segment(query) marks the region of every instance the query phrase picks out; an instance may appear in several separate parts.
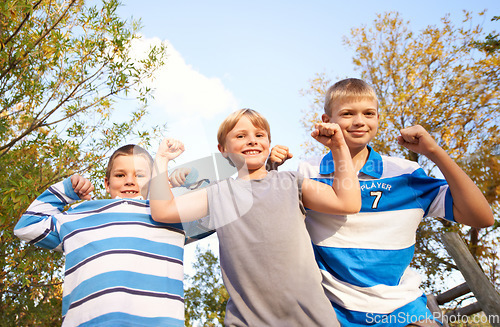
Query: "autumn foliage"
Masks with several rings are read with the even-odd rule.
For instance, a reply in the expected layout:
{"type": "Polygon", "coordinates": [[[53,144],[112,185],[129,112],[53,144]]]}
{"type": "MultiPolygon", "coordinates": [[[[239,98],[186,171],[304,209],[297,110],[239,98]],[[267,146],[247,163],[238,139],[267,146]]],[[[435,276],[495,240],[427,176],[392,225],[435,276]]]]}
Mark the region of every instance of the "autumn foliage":
{"type": "MultiPolygon", "coordinates": [[[[96,6],[86,6],[82,0],[7,0],[0,2],[0,237],[0,326],[45,326],[61,324],[61,289],[63,258],[59,253],[48,251],[20,242],[13,234],[14,226],[30,203],[49,186],[76,172],[85,173],[97,186],[102,185],[103,170],[107,153],[133,137],[146,143],[154,128],[144,132],[136,128],[146,113],[145,107],[152,91],[144,82],[165,60],[165,46],[154,47],[141,58],[131,58],[130,46],[138,37],[138,22],[121,20],[117,15],[118,1],[107,0],[96,6]],[[139,100],[136,109],[122,111],[119,118],[113,113],[117,94],[122,97],[132,93],[139,100]]],[[[94,195],[103,196],[102,186],[94,195]]]]}

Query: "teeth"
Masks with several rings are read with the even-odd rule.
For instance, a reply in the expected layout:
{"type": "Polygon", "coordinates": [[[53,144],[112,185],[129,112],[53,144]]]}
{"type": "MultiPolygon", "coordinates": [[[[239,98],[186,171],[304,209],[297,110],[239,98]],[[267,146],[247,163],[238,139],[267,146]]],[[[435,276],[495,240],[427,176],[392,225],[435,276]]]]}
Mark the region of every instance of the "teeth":
{"type": "Polygon", "coordinates": [[[243,153],[250,155],[254,155],[259,153],[259,151],[258,151],[252,150],[254,151],[246,151],[243,153]]]}

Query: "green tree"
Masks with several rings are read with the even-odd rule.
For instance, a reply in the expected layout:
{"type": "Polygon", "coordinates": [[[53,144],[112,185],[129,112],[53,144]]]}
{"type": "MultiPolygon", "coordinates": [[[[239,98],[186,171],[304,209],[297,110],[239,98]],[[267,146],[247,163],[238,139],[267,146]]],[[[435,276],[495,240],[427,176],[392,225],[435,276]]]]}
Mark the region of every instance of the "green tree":
{"type": "MultiPolygon", "coordinates": [[[[419,162],[430,175],[437,174],[434,164],[426,158],[399,146],[396,140],[399,130],[417,124],[422,125],[477,184],[486,196],[497,218],[499,211],[500,187],[500,157],[491,150],[500,143],[500,114],[498,109],[500,96],[500,52],[478,50],[475,44],[485,39],[481,25],[474,24],[474,15],[464,11],[464,18],[458,27],[446,15],[438,26],[429,26],[418,32],[411,31],[409,21],[404,21],[398,13],[392,12],[378,15],[371,25],[352,29],[349,36],[343,37],[344,45],[355,50],[353,62],[361,77],[374,87],[379,97],[380,126],[378,135],[372,144],[378,152],[419,162]]],[[[458,231],[466,239],[471,250],[484,269],[491,281],[500,287],[498,264],[498,220],[494,227],[481,230],[450,224],[443,220],[425,219],[418,230],[415,259],[412,264],[427,276],[424,285],[428,291],[438,290],[448,274],[456,268],[443,249],[439,236],[446,228],[458,231]]],[[[325,74],[318,74],[304,94],[312,97],[312,110],[306,112],[302,120],[305,129],[310,131],[312,122],[320,120],[323,111],[324,95],[332,80],[325,74]]],[[[305,146],[310,153],[320,153],[325,150],[308,141],[305,146]]]]}
{"type": "MultiPolygon", "coordinates": [[[[475,46],[479,49],[486,52],[491,53],[495,52],[500,50],[500,36],[498,33],[494,32],[487,35],[485,40],[481,42],[475,42],[475,46]]],[[[490,20],[492,21],[496,21],[500,20],[500,16],[495,16],[490,20]]]]}
{"type": "Polygon", "coordinates": [[[229,296],[222,282],[220,266],[217,256],[208,248],[204,253],[198,245],[196,251],[197,261],[192,265],[196,272],[193,276],[186,276],[185,305],[185,326],[191,326],[201,324],[204,326],[222,326],[225,318],[225,309],[229,296]]]}
{"type": "MultiPolygon", "coordinates": [[[[101,185],[108,152],[132,138],[143,144],[161,127],[144,128],[139,124],[146,114],[146,106],[151,96],[151,91],[146,82],[165,60],[165,45],[153,47],[141,58],[133,58],[130,54],[131,43],[139,38],[139,22],[123,20],[116,13],[119,3],[115,0],[105,0],[97,6],[86,6],[83,0],[7,0],[0,3],[0,248],[0,325],[10,326],[53,325],[60,324],[61,306],[61,287],[63,260],[60,254],[21,243],[13,234],[14,226],[29,204],[50,185],[76,172],[87,174],[97,187],[101,185]],[[137,108],[121,112],[119,119],[113,114],[118,94],[122,96],[132,95],[139,100],[137,108]]],[[[104,196],[102,187],[96,190],[94,197],[104,196]]]]}

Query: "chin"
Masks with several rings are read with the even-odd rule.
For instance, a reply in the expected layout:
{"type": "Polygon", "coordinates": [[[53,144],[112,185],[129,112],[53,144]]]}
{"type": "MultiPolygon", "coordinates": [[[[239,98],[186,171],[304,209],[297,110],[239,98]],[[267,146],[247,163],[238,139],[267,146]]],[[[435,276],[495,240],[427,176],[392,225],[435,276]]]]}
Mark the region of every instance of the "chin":
{"type": "Polygon", "coordinates": [[[351,140],[348,142],[346,142],[349,148],[361,148],[366,147],[369,142],[369,141],[359,139],[357,140],[351,140]]]}
{"type": "Polygon", "coordinates": [[[123,194],[119,195],[119,197],[124,198],[135,198],[139,196],[141,196],[141,194],[139,193],[132,194],[126,193],[127,194],[123,194]]]}

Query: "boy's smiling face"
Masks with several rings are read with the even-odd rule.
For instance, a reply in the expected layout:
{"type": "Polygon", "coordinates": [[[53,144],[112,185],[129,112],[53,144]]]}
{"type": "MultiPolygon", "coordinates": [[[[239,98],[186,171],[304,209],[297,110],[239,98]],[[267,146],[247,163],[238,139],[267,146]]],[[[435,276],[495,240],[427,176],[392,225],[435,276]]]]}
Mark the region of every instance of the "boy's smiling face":
{"type": "Polygon", "coordinates": [[[329,116],[325,114],[322,115],[323,122],[329,122],[336,123],[340,126],[347,144],[350,150],[361,150],[366,147],[369,142],[375,137],[378,129],[379,118],[378,113],[378,106],[376,100],[359,100],[361,101],[333,103],[331,109],[331,115],[329,116]]]}
{"type": "Polygon", "coordinates": [[[117,197],[122,198],[133,198],[141,196],[145,199],[147,198],[149,184],[151,177],[151,169],[147,159],[140,155],[119,155],[113,160],[112,167],[109,179],[105,177],[105,185],[106,191],[110,194],[113,199],[117,197]]]}
{"type": "Polygon", "coordinates": [[[268,133],[264,130],[253,125],[249,118],[243,116],[234,127],[227,135],[224,147],[219,145],[219,149],[225,157],[229,157],[238,169],[242,167],[245,163],[248,171],[255,171],[261,169],[265,169],[265,163],[269,154],[270,143],[268,133]]]}

